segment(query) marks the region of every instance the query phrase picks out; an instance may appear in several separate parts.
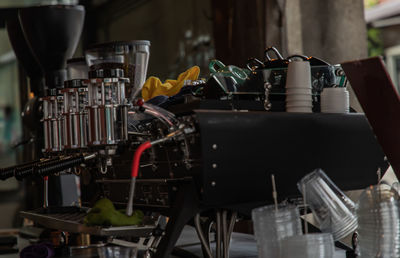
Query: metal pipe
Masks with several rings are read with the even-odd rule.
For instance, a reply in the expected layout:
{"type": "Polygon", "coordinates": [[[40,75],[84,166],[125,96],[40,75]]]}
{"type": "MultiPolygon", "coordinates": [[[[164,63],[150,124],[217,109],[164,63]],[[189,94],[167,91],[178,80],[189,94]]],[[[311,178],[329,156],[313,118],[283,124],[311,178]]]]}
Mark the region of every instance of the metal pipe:
{"type": "Polygon", "coordinates": [[[222,232],[223,250],[223,255],[222,253],[223,258],[226,258],[227,256],[227,236],[228,238],[227,229],[227,210],[223,210],[222,215],[222,232]]]}
{"type": "Polygon", "coordinates": [[[143,103],[142,106],[145,110],[145,113],[147,109],[147,111],[150,111],[149,114],[154,116],[161,120],[163,120],[167,123],[168,123],[171,128],[176,128],[176,125],[180,122],[174,117],[176,116],[172,113],[166,110],[156,106],[152,105],[148,103],[143,103]]]}
{"type": "Polygon", "coordinates": [[[133,212],[133,203],[135,188],[136,181],[136,177],[132,177],[131,179],[129,195],[128,204],[127,203],[126,214],[127,216],[131,216],[133,212]]]}
{"type": "Polygon", "coordinates": [[[218,210],[216,213],[216,239],[216,256],[217,258],[221,258],[221,214],[218,210]]]}
{"type": "Polygon", "coordinates": [[[48,176],[46,176],[42,179],[44,179],[44,195],[43,204],[43,208],[47,208],[48,206],[48,176]]]}
{"type": "Polygon", "coordinates": [[[143,112],[146,114],[148,114],[156,118],[160,121],[167,127],[168,127],[168,129],[174,126],[171,121],[170,121],[162,116],[158,115],[160,114],[156,112],[153,110],[147,109],[143,112]]]}
{"type": "Polygon", "coordinates": [[[150,109],[156,112],[161,114],[162,116],[171,121],[174,122],[178,123],[179,121],[175,118],[175,114],[167,110],[155,105],[147,103],[143,103],[142,107],[143,106],[145,108],[150,109]]]}
{"type": "Polygon", "coordinates": [[[85,162],[87,160],[89,160],[94,158],[98,155],[96,153],[91,153],[93,154],[89,154],[85,156],[84,157],[85,162]]]}
{"type": "Polygon", "coordinates": [[[200,213],[196,214],[194,218],[194,222],[196,230],[197,233],[201,243],[209,258],[213,258],[213,256],[210,248],[209,245],[208,245],[201,227],[200,220],[200,213]]]}
{"type": "Polygon", "coordinates": [[[228,246],[227,251],[228,249],[227,253],[227,257],[229,258],[229,250],[230,242],[233,230],[234,230],[234,226],[236,222],[237,216],[237,212],[233,212],[231,216],[231,217],[228,229],[228,237],[227,248],[228,246]]]}

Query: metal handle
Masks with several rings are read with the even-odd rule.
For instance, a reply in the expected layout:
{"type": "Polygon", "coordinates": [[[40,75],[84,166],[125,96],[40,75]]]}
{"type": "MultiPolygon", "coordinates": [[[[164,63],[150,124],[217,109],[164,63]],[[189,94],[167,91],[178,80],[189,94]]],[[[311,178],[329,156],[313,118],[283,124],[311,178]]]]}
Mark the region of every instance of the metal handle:
{"type": "Polygon", "coordinates": [[[256,58],[250,58],[247,63],[246,65],[249,70],[252,71],[253,71],[260,68],[264,67],[264,65],[261,61],[256,58]]]}
{"type": "Polygon", "coordinates": [[[273,47],[267,47],[269,48],[265,49],[264,53],[265,57],[268,61],[272,61],[271,57],[269,56],[268,52],[274,52],[275,56],[276,54],[277,59],[281,60],[285,60],[284,59],[280,53],[276,48],[272,46],[273,47]]]}
{"type": "Polygon", "coordinates": [[[224,68],[225,66],[226,65],[221,62],[221,61],[214,59],[215,60],[211,60],[209,64],[209,69],[211,73],[216,73],[220,68],[224,68]],[[215,67],[216,66],[219,68],[215,69],[215,67]]]}

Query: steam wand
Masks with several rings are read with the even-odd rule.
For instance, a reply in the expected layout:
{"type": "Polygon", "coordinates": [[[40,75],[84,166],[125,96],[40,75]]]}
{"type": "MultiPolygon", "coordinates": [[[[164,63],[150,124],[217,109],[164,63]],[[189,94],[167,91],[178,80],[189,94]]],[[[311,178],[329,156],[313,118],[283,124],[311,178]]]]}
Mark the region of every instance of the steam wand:
{"type": "Polygon", "coordinates": [[[131,216],[133,212],[133,205],[134,195],[135,189],[136,179],[138,175],[140,160],[142,153],[147,149],[151,147],[164,142],[174,137],[181,135],[184,131],[184,127],[181,128],[173,132],[162,138],[152,141],[147,141],[141,144],[137,149],[134,154],[131,171],[131,182],[130,186],[129,197],[126,210],[126,214],[127,216],[131,216]]]}

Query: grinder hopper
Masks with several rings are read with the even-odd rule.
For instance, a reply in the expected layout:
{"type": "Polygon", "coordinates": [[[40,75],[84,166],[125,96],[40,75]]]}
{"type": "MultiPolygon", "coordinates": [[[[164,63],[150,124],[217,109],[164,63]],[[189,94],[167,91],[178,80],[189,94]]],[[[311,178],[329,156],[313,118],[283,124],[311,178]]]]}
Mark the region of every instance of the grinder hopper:
{"type": "Polygon", "coordinates": [[[40,94],[39,91],[42,91],[42,84],[43,74],[40,67],[32,53],[26,41],[19,21],[18,16],[16,16],[7,20],[6,26],[10,42],[17,58],[19,63],[20,63],[30,79],[30,84],[31,90],[36,95],[40,94]]]}
{"type": "Polygon", "coordinates": [[[51,5],[47,6],[38,6],[19,9],[19,20],[26,40],[33,54],[40,66],[45,76],[47,89],[62,88],[63,83],[66,78],[66,72],[65,67],[67,59],[71,58],[77,46],[83,27],[85,10],[83,6],[61,5],[51,5]]]}

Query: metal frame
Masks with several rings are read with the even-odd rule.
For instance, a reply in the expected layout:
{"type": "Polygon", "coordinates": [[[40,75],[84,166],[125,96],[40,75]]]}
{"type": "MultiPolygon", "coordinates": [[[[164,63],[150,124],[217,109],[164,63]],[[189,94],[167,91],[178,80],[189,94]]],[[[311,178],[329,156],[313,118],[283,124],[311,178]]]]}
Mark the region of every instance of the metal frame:
{"type": "Polygon", "coordinates": [[[82,221],[86,215],[85,208],[81,212],[73,213],[45,214],[41,213],[41,209],[33,211],[21,211],[20,214],[23,218],[29,219],[48,228],[50,228],[73,233],[84,233],[92,235],[105,236],[122,236],[145,237],[149,237],[152,233],[158,222],[154,221],[150,224],[135,226],[108,227],[90,226],[86,226],[82,221]]]}

